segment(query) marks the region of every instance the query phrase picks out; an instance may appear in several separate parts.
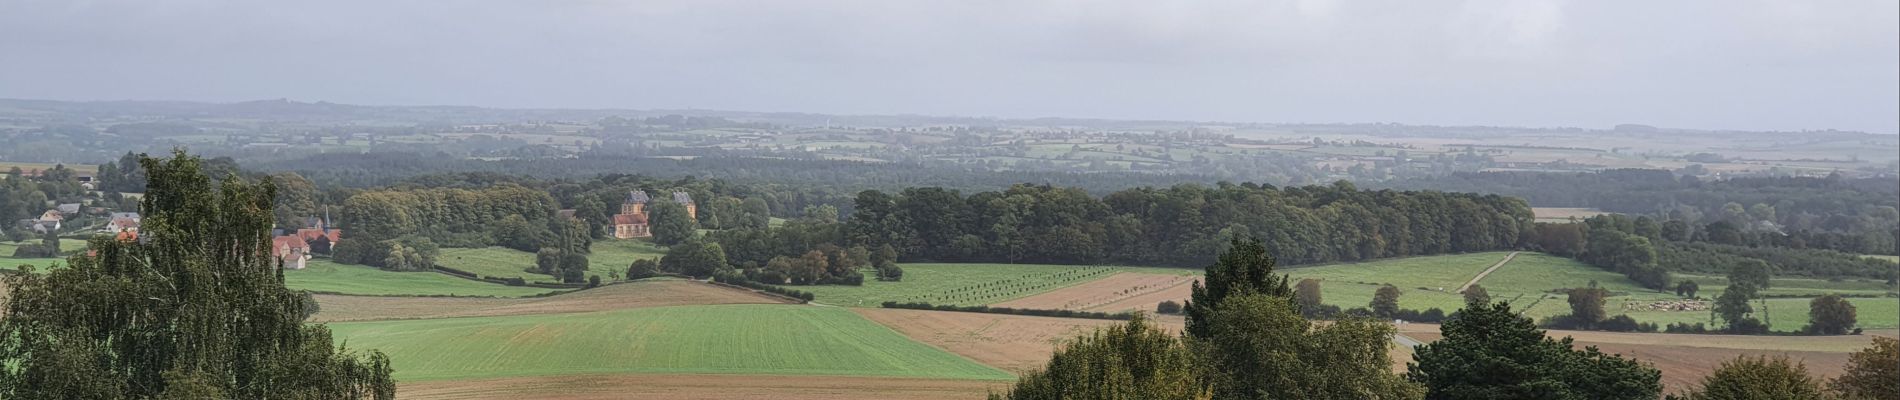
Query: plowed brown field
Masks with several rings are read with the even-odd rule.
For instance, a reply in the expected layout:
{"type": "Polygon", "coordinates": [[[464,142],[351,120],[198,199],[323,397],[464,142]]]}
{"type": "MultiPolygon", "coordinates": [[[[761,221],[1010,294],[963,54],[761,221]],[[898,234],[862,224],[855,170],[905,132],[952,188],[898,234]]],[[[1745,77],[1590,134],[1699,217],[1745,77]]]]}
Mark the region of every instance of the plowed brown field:
{"type": "MultiPolygon", "coordinates": [[[[859,314],[895,330],[913,339],[969,358],[981,363],[1016,373],[1044,366],[1060,342],[1091,332],[1100,327],[1124,323],[1120,321],[957,312],[892,309],[853,309],[859,314]]],[[[1178,332],[1184,323],[1180,317],[1164,316],[1158,320],[1163,327],[1178,332]]]]}

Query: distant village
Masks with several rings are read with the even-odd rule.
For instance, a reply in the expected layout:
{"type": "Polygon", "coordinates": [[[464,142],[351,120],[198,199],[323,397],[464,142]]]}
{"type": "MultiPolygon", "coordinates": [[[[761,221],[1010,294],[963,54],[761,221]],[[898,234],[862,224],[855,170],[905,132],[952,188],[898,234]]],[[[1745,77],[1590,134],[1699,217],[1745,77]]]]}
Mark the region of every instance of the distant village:
{"type": "MultiPolygon", "coordinates": [[[[28,235],[45,238],[45,245],[27,244],[16,246],[13,254],[0,254],[17,258],[55,258],[79,249],[60,249],[53,239],[60,237],[90,236],[96,234],[110,235],[120,241],[137,241],[141,239],[142,215],[136,211],[142,194],[101,190],[103,182],[97,176],[76,172],[61,165],[46,169],[16,169],[5,176],[32,179],[42,184],[51,183],[58,187],[63,183],[76,185],[82,194],[78,196],[64,196],[63,201],[49,199],[35,204],[23,204],[30,209],[43,206],[41,211],[27,213],[38,216],[16,220],[8,230],[12,242],[28,243],[28,235]]],[[[342,230],[335,227],[327,215],[307,217],[301,229],[272,229],[272,257],[287,269],[303,269],[315,253],[327,253],[329,248],[341,238],[342,230]]]]}

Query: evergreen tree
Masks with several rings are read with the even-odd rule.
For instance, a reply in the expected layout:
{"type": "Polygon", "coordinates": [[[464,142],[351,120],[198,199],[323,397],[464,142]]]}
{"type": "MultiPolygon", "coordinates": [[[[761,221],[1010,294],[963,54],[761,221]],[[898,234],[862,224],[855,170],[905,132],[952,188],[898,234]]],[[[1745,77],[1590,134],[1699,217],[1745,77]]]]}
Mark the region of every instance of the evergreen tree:
{"type": "Polygon", "coordinates": [[[1186,332],[1189,337],[1203,339],[1211,336],[1208,318],[1216,306],[1225,298],[1253,293],[1277,297],[1289,297],[1292,293],[1286,276],[1273,273],[1276,261],[1258,240],[1234,238],[1229,250],[1220,254],[1217,262],[1206,267],[1203,280],[1192,283],[1190,300],[1183,306],[1186,319],[1186,332]]]}
{"type": "Polygon", "coordinates": [[[389,359],[374,350],[361,358],[336,348],[326,327],[303,325],[306,296],[284,288],[281,268],[269,254],[274,188],[270,183],[248,184],[232,176],[215,185],[200,169],[200,160],[179,151],[170,160],[142,159],[138,162],[150,175],[140,242],[121,242],[102,237],[90,241],[94,255],[74,257],[68,268],[6,277],[10,300],[0,321],[0,380],[0,398],[138,399],[231,398],[394,398],[389,359]]]}
{"type": "Polygon", "coordinates": [[[1529,320],[1514,313],[1506,302],[1470,304],[1447,319],[1442,326],[1443,339],[1416,347],[1413,363],[1408,363],[1408,379],[1428,387],[1427,399],[1656,399],[1661,391],[1660,371],[1635,361],[1604,353],[1591,346],[1580,351],[1572,348],[1572,339],[1553,340],[1529,320]]]}

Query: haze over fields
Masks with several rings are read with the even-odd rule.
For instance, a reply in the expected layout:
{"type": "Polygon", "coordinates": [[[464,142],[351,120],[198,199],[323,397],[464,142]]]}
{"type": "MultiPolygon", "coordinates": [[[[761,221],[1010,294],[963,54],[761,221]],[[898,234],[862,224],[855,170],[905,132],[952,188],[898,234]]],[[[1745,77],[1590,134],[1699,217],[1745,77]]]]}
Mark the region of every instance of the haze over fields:
{"type": "Polygon", "coordinates": [[[1604,127],[1624,123],[1703,129],[1900,131],[1900,32],[1895,1],[1471,1],[1099,2],[671,1],[548,2],[534,1],[295,1],[291,2],[6,0],[0,8],[0,98],[238,101],[280,98],[362,104],[521,107],[708,109],[832,113],[1298,122],[1402,122],[1411,124],[1604,127]]]}
{"type": "Polygon", "coordinates": [[[284,2],[0,0],[0,399],[365,399],[1182,400],[1531,398],[1732,400],[1783,392],[1802,400],[1900,399],[1900,121],[1900,3],[1885,1],[1292,0],[1288,1],[761,1],[293,0],[284,2]]]}

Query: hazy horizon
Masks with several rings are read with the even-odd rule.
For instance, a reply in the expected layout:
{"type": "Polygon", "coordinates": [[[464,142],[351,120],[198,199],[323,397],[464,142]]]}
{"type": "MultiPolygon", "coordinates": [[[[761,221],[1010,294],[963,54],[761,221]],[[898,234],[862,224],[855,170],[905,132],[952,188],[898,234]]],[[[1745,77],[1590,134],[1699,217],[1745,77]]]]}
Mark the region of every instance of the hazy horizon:
{"type": "Polygon", "coordinates": [[[1009,2],[903,3],[836,1],[789,3],[705,2],[561,2],[473,1],[456,3],[351,1],[260,4],[201,1],[172,2],[0,0],[0,84],[0,97],[80,101],[149,100],[232,102],[277,98],[365,105],[462,105],[499,108],[687,109],[834,114],[1306,123],[1357,123],[1608,128],[1622,122],[1688,129],[1786,131],[1837,129],[1881,133],[1900,133],[1900,5],[1893,2],[1688,2],[1467,1],[1445,4],[1322,1],[1157,3],[1009,2]]]}

